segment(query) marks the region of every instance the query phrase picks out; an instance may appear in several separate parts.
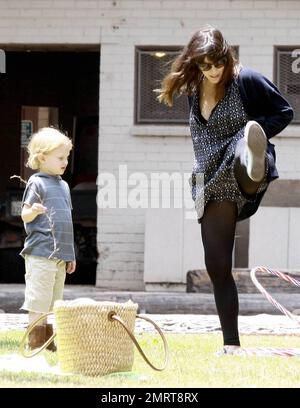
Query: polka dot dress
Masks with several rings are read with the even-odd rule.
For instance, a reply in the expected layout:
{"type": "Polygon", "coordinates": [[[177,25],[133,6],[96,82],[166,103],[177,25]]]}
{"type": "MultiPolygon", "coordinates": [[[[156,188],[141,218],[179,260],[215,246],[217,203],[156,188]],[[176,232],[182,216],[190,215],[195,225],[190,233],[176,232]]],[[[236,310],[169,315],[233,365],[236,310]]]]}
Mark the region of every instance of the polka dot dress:
{"type": "MultiPolygon", "coordinates": [[[[190,127],[195,157],[193,170],[189,181],[199,224],[201,221],[205,206],[209,200],[224,201],[232,201],[237,203],[238,214],[240,213],[244,205],[251,200],[247,199],[242,193],[236,180],[234,173],[234,158],[236,145],[239,140],[244,137],[245,126],[248,120],[249,120],[243,106],[235,78],[227,89],[225,94],[212,111],[210,116],[207,120],[202,117],[199,106],[199,94],[194,94],[190,111],[190,127]]],[[[259,188],[258,193],[268,187],[265,178],[259,188]]],[[[266,165],[266,175],[268,170],[266,165]]]]}

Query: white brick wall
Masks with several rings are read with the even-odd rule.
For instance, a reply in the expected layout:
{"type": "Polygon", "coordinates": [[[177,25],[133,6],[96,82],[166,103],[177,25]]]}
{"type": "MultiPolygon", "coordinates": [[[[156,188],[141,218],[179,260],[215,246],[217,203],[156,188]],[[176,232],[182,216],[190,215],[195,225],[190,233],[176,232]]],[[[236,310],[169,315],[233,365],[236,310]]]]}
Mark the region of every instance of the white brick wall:
{"type": "MultiPolygon", "coordinates": [[[[276,147],[277,161],[277,165],[279,173],[281,179],[300,179],[300,166],[299,162],[300,154],[300,137],[296,137],[291,138],[278,136],[274,139],[274,143],[276,147]]],[[[300,130],[298,135],[300,136],[300,130]]]]}
{"type": "MultiPolygon", "coordinates": [[[[159,137],[132,135],[134,100],[134,45],[185,45],[194,31],[207,23],[214,25],[221,29],[229,43],[240,45],[240,57],[244,65],[248,65],[273,79],[273,45],[278,44],[283,45],[300,44],[300,1],[220,0],[193,0],[187,1],[169,0],[34,0],[0,0],[0,43],[78,43],[101,44],[99,168],[99,172],[113,171],[118,174],[118,164],[128,163],[128,171],[190,171],[193,163],[192,145],[189,136],[159,137]]],[[[144,210],[120,210],[99,210],[98,229],[99,248],[104,254],[99,263],[97,285],[108,286],[141,289],[143,285],[144,210]]],[[[279,170],[282,178],[300,178],[299,139],[289,138],[288,130],[283,137],[277,140],[279,170]]]]}

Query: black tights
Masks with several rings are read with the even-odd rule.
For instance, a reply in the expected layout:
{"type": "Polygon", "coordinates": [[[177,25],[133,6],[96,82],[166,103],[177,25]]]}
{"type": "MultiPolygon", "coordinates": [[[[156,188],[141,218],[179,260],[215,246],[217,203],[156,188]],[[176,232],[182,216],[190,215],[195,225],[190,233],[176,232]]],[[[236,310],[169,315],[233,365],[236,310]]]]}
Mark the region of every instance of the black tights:
{"type": "MultiPolygon", "coordinates": [[[[223,334],[224,345],[240,345],[238,329],[238,315],[239,309],[237,289],[232,274],[232,255],[236,225],[237,211],[236,203],[229,201],[211,201],[206,204],[203,217],[201,221],[201,231],[203,244],[204,248],[206,268],[213,285],[215,300],[223,334]]],[[[257,190],[260,183],[254,182],[248,177],[244,160],[244,141],[242,138],[237,145],[234,164],[235,168],[235,176],[243,192],[248,195],[254,194],[257,190]]]]}

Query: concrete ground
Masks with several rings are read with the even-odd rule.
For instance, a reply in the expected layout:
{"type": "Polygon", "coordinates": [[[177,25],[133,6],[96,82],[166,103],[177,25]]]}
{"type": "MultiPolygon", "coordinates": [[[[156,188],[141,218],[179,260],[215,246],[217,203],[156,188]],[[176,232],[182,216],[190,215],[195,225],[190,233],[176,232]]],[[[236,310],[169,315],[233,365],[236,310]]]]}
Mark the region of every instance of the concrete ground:
{"type": "MultiPolygon", "coordinates": [[[[221,332],[218,315],[199,315],[187,314],[183,315],[173,314],[146,314],[166,333],[194,333],[221,332]]],[[[283,315],[260,314],[251,316],[239,316],[239,330],[241,334],[254,334],[293,335],[300,335],[300,320],[298,324],[283,315]]],[[[0,313],[0,331],[25,329],[28,324],[28,317],[26,313],[20,313],[16,314],[8,313],[0,313]]],[[[154,331],[153,327],[148,323],[142,320],[136,319],[135,332],[148,331],[154,331]]],[[[55,323],[53,316],[51,316],[49,322],[55,323]]]]}

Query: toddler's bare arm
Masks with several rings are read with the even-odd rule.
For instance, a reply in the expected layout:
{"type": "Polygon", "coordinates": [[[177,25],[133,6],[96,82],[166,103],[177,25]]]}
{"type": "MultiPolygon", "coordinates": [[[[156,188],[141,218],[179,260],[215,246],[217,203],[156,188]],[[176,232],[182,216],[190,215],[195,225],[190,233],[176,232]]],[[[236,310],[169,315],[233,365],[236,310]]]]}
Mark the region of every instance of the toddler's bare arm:
{"type": "Polygon", "coordinates": [[[31,206],[27,204],[24,204],[22,209],[21,216],[23,222],[28,223],[32,222],[38,215],[43,214],[46,212],[47,208],[41,204],[39,203],[35,203],[31,206]]]}

